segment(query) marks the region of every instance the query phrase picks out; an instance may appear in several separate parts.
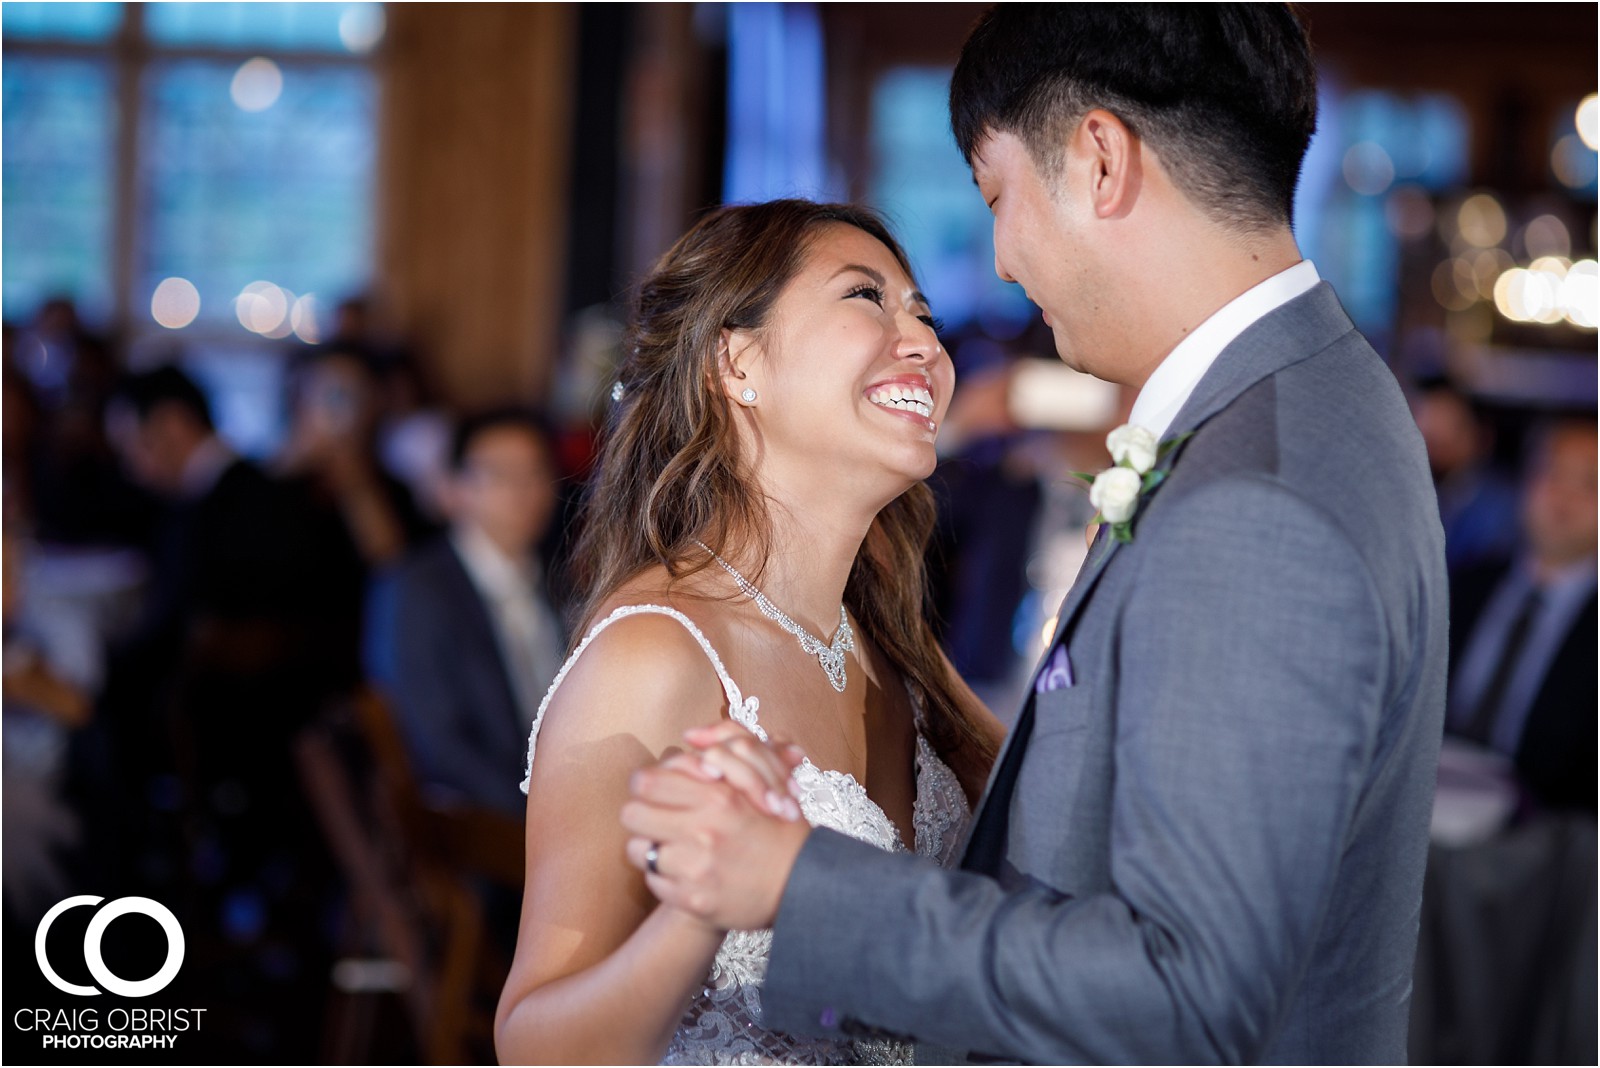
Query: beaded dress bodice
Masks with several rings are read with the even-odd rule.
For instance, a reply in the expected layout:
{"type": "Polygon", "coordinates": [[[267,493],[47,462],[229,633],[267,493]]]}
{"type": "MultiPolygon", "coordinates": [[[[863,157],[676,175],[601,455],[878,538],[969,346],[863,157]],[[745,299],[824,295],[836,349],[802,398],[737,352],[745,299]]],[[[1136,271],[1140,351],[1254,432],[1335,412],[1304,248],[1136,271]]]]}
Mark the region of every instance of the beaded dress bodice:
{"type": "MultiPolygon", "coordinates": [[[[760,991],[771,948],[770,930],[732,931],[726,937],[698,994],[692,998],[666,1053],[664,1064],[911,1064],[910,1045],[878,1040],[837,1040],[799,1036],[768,1030],[762,1026],[760,991]]],[[[794,771],[802,814],[812,826],[828,828],[891,852],[913,852],[902,840],[898,828],[852,774],[818,767],[808,760],[794,771]]],[[[970,811],[957,777],[939,758],[921,731],[919,708],[915,766],[916,794],[913,809],[914,852],[946,866],[951,863],[970,811]]],[[[642,612],[669,616],[682,624],[698,641],[724,685],[730,716],[764,741],[768,738],[758,719],[759,697],[743,695],[728,673],[715,649],[690,619],[674,609],[657,605],[629,605],[617,609],[590,630],[554,679],[533,721],[528,757],[529,777],[544,711],[569,670],[597,635],[619,620],[642,612]]]]}

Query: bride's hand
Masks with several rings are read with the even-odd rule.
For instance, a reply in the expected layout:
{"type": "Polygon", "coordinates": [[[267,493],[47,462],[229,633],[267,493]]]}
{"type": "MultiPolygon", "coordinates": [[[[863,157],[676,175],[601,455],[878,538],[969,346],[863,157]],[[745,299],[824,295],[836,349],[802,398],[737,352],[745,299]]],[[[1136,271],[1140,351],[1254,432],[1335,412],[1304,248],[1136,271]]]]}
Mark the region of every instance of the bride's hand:
{"type": "Polygon", "coordinates": [[[629,782],[633,798],[622,808],[621,823],[631,836],[625,848],[628,861],[644,873],[648,887],[657,898],[718,930],[759,929],[772,924],[790,871],[810,829],[803,821],[775,818],[764,801],[752,804],[744,790],[685,766],[682,756],[636,771],[629,782]]]}
{"type": "Polygon", "coordinates": [[[799,820],[798,789],[792,776],[793,770],[804,761],[804,753],[796,746],[763,741],[740,724],[726,721],[686,732],[685,740],[698,754],[699,763],[705,774],[724,781],[738,790],[753,804],[763,807],[774,815],[789,820],[799,820]]]}

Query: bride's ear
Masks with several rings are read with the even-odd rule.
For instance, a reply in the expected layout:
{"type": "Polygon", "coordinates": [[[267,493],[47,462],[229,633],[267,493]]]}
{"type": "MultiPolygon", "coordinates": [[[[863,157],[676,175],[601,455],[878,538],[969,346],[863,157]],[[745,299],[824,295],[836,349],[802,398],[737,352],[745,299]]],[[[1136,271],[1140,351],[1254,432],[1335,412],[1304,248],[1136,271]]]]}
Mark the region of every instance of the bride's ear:
{"type": "Polygon", "coordinates": [[[717,367],[724,394],[734,403],[743,407],[755,407],[759,402],[759,392],[750,369],[755,365],[758,351],[753,338],[743,332],[724,328],[719,335],[717,354],[717,367]]]}

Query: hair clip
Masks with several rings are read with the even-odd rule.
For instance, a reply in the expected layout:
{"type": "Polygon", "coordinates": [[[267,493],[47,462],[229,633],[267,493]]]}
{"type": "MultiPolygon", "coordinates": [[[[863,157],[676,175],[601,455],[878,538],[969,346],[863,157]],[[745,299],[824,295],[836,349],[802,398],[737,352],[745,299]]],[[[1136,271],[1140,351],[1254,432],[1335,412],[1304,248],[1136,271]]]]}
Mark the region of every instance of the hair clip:
{"type": "Polygon", "coordinates": [[[625,394],[625,385],[620,381],[616,381],[613,385],[611,391],[611,397],[613,401],[620,403],[625,394]]]}

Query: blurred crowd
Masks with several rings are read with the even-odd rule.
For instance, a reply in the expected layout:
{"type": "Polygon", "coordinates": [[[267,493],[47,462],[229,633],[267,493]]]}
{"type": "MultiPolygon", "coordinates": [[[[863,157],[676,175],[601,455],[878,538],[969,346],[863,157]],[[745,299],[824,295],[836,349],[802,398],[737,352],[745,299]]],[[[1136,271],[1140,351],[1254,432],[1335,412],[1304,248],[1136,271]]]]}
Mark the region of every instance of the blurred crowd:
{"type": "MultiPolygon", "coordinates": [[[[217,1008],[212,1048],[246,1060],[487,1057],[487,1047],[450,1044],[432,1007],[454,982],[465,1043],[515,937],[523,749],[530,721],[569,644],[561,560],[592,427],[554,427],[528,408],[452,412],[428,392],[426,362],[403,346],[380,342],[364,301],[343,304],[331,341],[286,352],[285,396],[287,433],[273,456],[245,458],[219,433],[212,399],[179,358],[134,372],[60,300],[4,334],[4,854],[6,960],[28,956],[39,916],[67,893],[152,896],[180,914],[190,941],[186,980],[217,1008]],[[410,1011],[410,1047],[380,1024],[393,1011],[410,1011]],[[463,943],[478,947],[466,964],[447,960],[463,943]]],[[[1413,1042],[1416,1059],[1560,1059],[1573,1025],[1546,1019],[1593,975],[1568,947],[1586,943],[1559,923],[1586,921],[1593,947],[1596,775],[1596,427],[1591,397],[1556,413],[1497,406],[1442,377],[1406,383],[1433,469],[1452,573],[1452,679],[1413,1042]],[[1502,1005],[1500,1022],[1470,1012],[1471,955],[1544,1000],[1502,1005]],[[1499,873],[1501,898],[1463,897],[1486,867],[1499,873]],[[1587,855],[1587,897],[1572,888],[1587,855]]],[[[1082,557],[1092,507],[1067,472],[1104,467],[1104,433],[1125,418],[1133,396],[1062,378],[1044,337],[951,339],[962,382],[942,435],[932,599],[951,659],[1001,716],[1008,715],[1082,557]],[[1040,399],[1081,397],[1067,419],[1039,418],[1040,399]]]]}
{"type": "MultiPolygon", "coordinates": [[[[329,974],[342,954],[384,954],[383,939],[364,937],[357,893],[366,859],[340,822],[360,817],[373,835],[384,815],[350,801],[379,770],[345,760],[346,778],[329,780],[303,752],[302,739],[363,697],[379,701],[410,746],[397,765],[436,808],[483,806],[520,821],[521,752],[529,721],[565,648],[560,618],[545,591],[563,485],[551,431],[534,411],[515,408],[457,415],[432,404],[410,352],[371,341],[364,301],[344,304],[331,342],[289,353],[284,397],[258,399],[287,411],[287,433],[273,456],[245,458],[219,433],[212,399],[178,359],[130,373],[62,299],[4,337],[5,913],[8,957],[26,954],[43,911],[71,892],[149,896],[174,908],[188,931],[187,981],[227,1008],[213,1016],[212,1042],[247,1056],[323,1059],[329,974]],[[286,1012],[310,1025],[286,1034],[286,1012]]],[[[341,755],[373,739],[353,728],[336,733],[341,755]]],[[[506,903],[486,902],[507,938],[506,903]]]]}

